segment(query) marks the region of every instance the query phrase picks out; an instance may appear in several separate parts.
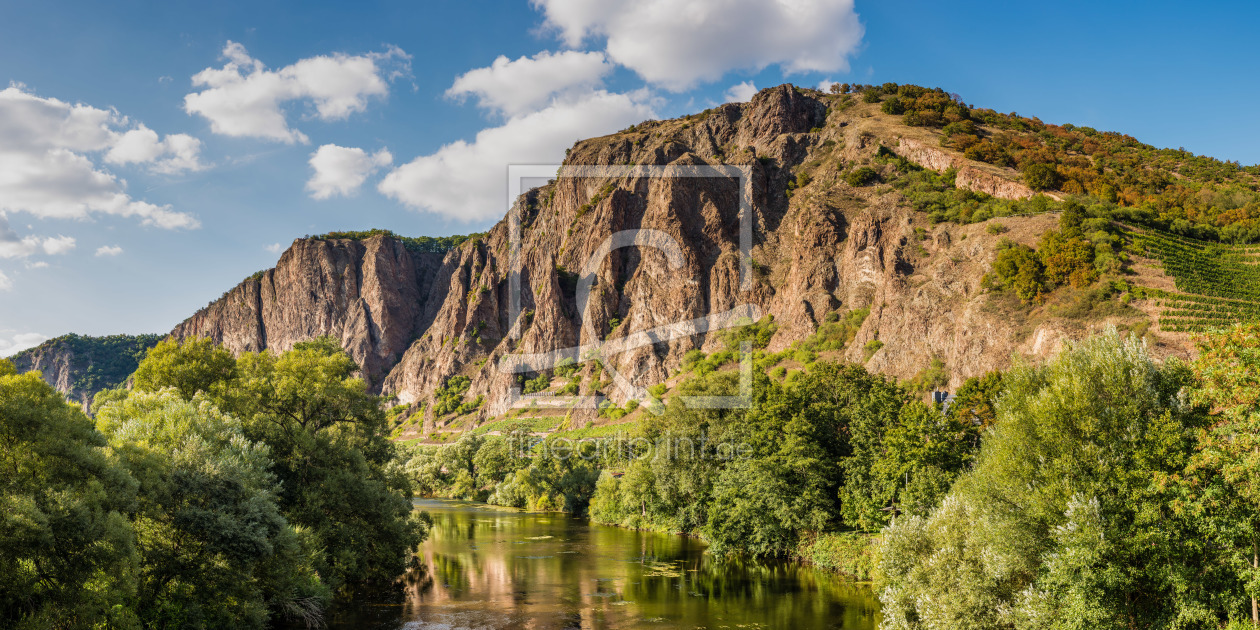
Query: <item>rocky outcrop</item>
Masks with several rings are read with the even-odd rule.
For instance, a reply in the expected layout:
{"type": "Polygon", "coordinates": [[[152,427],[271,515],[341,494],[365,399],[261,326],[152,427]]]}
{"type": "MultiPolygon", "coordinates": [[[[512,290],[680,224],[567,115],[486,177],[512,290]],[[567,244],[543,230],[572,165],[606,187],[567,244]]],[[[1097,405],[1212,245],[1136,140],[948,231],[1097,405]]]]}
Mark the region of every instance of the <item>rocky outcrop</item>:
{"type": "Polygon", "coordinates": [[[966,166],[958,170],[955,180],[955,185],[962,188],[987,194],[994,197],[1005,199],[1024,199],[1032,197],[1034,193],[1028,186],[994,174],[983,171],[973,166],[966,166]]]}
{"type": "MultiPolygon", "coordinates": [[[[1008,169],[1005,175],[985,170],[985,166],[961,156],[927,145],[921,141],[907,138],[899,138],[898,149],[902,156],[927,168],[939,172],[943,172],[951,168],[957,169],[955,183],[956,187],[987,194],[994,197],[1005,199],[1027,199],[1035,194],[1028,186],[1014,180],[1015,172],[1008,169]]],[[[994,166],[988,169],[997,170],[994,166]]]]}
{"type": "MultiPolygon", "coordinates": [[[[237,353],[267,349],[282,352],[298,342],[325,335],[339,339],[350,356],[360,365],[367,382],[376,388],[436,313],[430,306],[437,273],[442,266],[442,254],[410,252],[401,240],[379,234],[366,240],[297,239],[279,260],[276,267],[249,278],[175,328],[171,333],[174,338],[207,337],[237,353]]],[[[446,297],[440,290],[436,299],[446,297]]]]}
{"type": "Polygon", "coordinates": [[[715,313],[772,314],[779,327],[768,349],[779,350],[817,331],[829,312],[869,308],[870,314],[840,357],[905,380],[939,359],[948,367],[951,384],[1006,366],[1017,356],[1043,356],[1089,327],[1048,317],[1033,322],[1026,311],[994,299],[982,286],[1001,238],[1031,244],[1054,225],[1054,216],[1008,217],[1000,238],[980,225],[932,225],[891,186],[850,187],[843,175],[852,164],[880,165],[879,145],[898,146],[901,155],[934,170],[958,169],[957,185],[1004,198],[1027,197],[1026,186],[929,142],[931,131],[896,126],[873,105],[839,100],[814,91],[781,86],[761,91],[749,103],[724,105],[683,119],[646,122],[619,133],[576,143],[565,165],[736,166],[743,172],[744,189],[736,179],[705,177],[662,178],[628,168],[613,176],[560,177],[519,197],[512,211],[521,224],[517,242],[507,217],[485,234],[443,254],[413,253],[400,240],[380,235],[363,241],[300,239],[283,255],[276,268],[249,279],[175,329],[175,337],[207,335],[235,351],[288,348],[299,341],[326,334],[339,339],[375,389],[430,415],[434,393],[454,374],[472,379],[466,401],[484,400],[477,414],[484,418],[506,412],[517,379],[545,370],[547,352],[581,362],[581,395],[607,394],[617,403],[636,396],[636,389],[668,380],[689,350],[725,348],[723,336],[696,323],[715,313]],[[741,252],[741,194],[746,196],[752,247],[741,252]],[[588,288],[589,301],[579,304],[577,295],[588,288]]]}

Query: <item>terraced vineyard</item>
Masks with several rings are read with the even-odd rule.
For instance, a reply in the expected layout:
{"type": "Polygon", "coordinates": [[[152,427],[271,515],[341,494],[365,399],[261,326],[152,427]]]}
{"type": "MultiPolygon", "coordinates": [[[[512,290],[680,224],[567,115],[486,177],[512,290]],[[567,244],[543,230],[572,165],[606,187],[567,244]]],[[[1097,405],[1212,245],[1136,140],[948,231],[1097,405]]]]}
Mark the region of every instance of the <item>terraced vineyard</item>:
{"type": "Polygon", "coordinates": [[[1234,246],[1195,240],[1155,231],[1132,232],[1132,244],[1135,252],[1161,262],[1166,274],[1174,278],[1178,293],[1147,289],[1146,294],[1155,299],[1164,308],[1159,323],[1161,330],[1176,332],[1199,332],[1248,320],[1260,319],[1260,248],[1254,246],[1234,246]]]}

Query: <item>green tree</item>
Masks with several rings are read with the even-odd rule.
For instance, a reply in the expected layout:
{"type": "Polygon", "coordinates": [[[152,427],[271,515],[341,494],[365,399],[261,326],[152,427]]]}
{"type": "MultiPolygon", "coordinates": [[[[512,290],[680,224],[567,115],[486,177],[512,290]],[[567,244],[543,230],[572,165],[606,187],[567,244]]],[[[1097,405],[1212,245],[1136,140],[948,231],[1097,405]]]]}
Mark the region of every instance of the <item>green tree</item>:
{"type": "Polygon", "coordinates": [[[1013,289],[1022,303],[1029,304],[1040,302],[1043,298],[1044,282],[1044,266],[1034,250],[1024,245],[1013,245],[1002,250],[998,253],[993,266],[994,272],[1004,285],[1013,289]]]}
{"type": "Polygon", "coordinates": [[[181,342],[169,337],[149,349],[134,374],[133,386],[136,391],[158,391],[167,387],[174,387],[185,400],[190,400],[199,392],[210,392],[212,387],[228,387],[236,377],[236,362],[231,353],[206,338],[193,338],[181,342]]]}
{"type": "Polygon", "coordinates": [[[268,448],[245,438],[238,420],[222,413],[206,401],[185,402],[173,389],[158,393],[139,393],[100,408],[97,423],[124,465],[140,483],[133,521],[140,555],[136,612],[144,627],[210,627],[265,628],[271,612],[317,621],[328,594],[308,562],[297,533],[282,516],[276,501],[277,484],[271,472],[268,448]]]}
{"type": "MultiPolygon", "coordinates": [[[[954,395],[954,399],[948,407],[947,413],[959,423],[974,425],[980,432],[993,425],[996,420],[995,404],[1003,386],[1003,377],[1001,372],[993,371],[979,377],[968,378],[954,395]]],[[[975,439],[979,438],[978,431],[975,439]]]]}
{"type": "Polygon", "coordinates": [[[1249,612],[1253,625],[1260,625],[1260,517],[1260,324],[1250,322],[1197,338],[1199,354],[1192,365],[1199,386],[1192,390],[1190,399],[1213,410],[1215,423],[1200,434],[1198,449],[1187,469],[1184,481],[1189,500],[1185,508],[1191,515],[1203,519],[1211,539],[1222,551],[1220,563],[1228,567],[1245,589],[1250,602],[1249,612]]]}
{"type": "Polygon", "coordinates": [[[226,351],[209,347],[204,340],[160,344],[142,363],[137,375],[137,389],[172,386],[187,400],[192,392],[205,392],[216,407],[239,419],[246,439],[267,445],[272,459],[271,470],[280,486],[278,498],[282,514],[294,527],[309,534],[312,549],[318,550],[314,563],[321,581],[335,591],[360,582],[388,582],[404,571],[412,549],[425,537],[424,515],[413,511],[410,501],[411,483],[393,444],[386,436],[387,422],[380,398],[369,393],[363,381],[353,375],[359,369],[330,337],[296,344],[293,349],[278,356],[269,352],[243,354],[233,365],[226,351]],[[191,356],[192,369],[181,360],[191,356]]]}
{"type": "Polygon", "coordinates": [[[133,627],[137,623],[127,604],[134,594],[133,577],[136,559],[133,530],[126,516],[136,493],[137,482],[107,454],[105,439],[82,412],[68,405],[61,394],[45,383],[37,372],[18,376],[10,362],[0,360],[0,471],[0,599],[0,626],[11,628],[56,628],[133,627]]]}
{"type": "Polygon", "coordinates": [[[1021,171],[1025,182],[1033,191],[1039,191],[1057,189],[1062,183],[1062,178],[1053,164],[1039,163],[1033,163],[1024,166],[1021,171]]]}
{"type": "Polygon", "coordinates": [[[1068,347],[1043,367],[1017,366],[1005,375],[1005,393],[997,400],[997,424],[984,441],[974,470],[961,478],[931,516],[901,518],[884,532],[880,589],[885,628],[1057,628],[1218,627],[1213,607],[1219,582],[1189,524],[1175,516],[1164,480],[1186,464],[1201,417],[1183,403],[1180,393],[1190,380],[1187,368],[1174,361],[1162,367],[1153,361],[1140,341],[1123,339],[1114,331],[1068,347]]]}

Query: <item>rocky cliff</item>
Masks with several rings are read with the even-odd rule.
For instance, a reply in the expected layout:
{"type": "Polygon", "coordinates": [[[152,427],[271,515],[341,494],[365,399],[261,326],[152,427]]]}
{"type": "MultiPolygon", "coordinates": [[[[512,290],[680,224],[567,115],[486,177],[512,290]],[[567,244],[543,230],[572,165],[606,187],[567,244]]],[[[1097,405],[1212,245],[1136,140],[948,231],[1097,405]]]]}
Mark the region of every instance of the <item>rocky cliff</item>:
{"type": "Polygon", "coordinates": [[[46,341],[36,347],[20,352],[9,359],[20,373],[39,371],[46,382],[66,395],[68,399],[88,410],[95,392],[123,384],[135,370],[143,353],[161,339],[161,335],[118,335],[102,337],[92,337],[70,334],[46,341]]]}
{"type": "MultiPolygon", "coordinates": [[[[564,164],[624,166],[620,173],[558,178],[521,196],[509,215],[485,235],[442,254],[412,253],[396,238],[380,235],[364,240],[297,240],[274,268],[243,283],[172,331],[176,337],[207,335],[236,351],[285,348],[320,334],[339,338],[374,388],[433,417],[431,400],[452,375],[471,378],[464,400],[484,399],[476,415],[487,418],[506,412],[519,376],[507,370],[504,357],[533,356],[566,349],[581,362],[603,341],[625,346],[582,364],[581,395],[607,394],[616,403],[670,377],[690,349],[713,351],[723,344],[715,333],[678,334],[708,315],[750,306],[750,313],[773,315],[778,326],[768,350],[780,349],[815,332],[827,313],[869,308],[870,314],[841,356],[897,378],[911,378],[935,363],[945,365],[951,386],[1025,356],[1045,356],[1066,339],[1142,313],[1088,319],[1056,317],[1049,309],[1032,313],[982,287],[1001,240],[1032,244],[1058,220],[1049,215],[1003,218],[1002,235],[985,223],[933,225],[892,185],[851,185],[844,175],[858,164],[888,171],[877,157],[895,154],[933,170],[958,172],[956,185],[1006,199],[1031,196],[1014,171],[974,162],[940,147],[935,130],[902,126],[872,105],[785,85],[761,91],[749,103],[724,105],[683,119],[646,122],[616,134],[576,143],[564,164]],[[634,165],[738,167],[747,180],[701,177],[654,177],[634,165]],[[741,255],[740,194],[750,203],[751,250],[741,255]],[[513,319],[513,252],[519,255],[519,312],[513,319]],[[605,366],[634,388],[603,383],[605,366]],[[638,242],[632,247],[610,247],[618,234],[638,242]],[[585,286],[591,298],[580,313],[576,297],[585,286]],[[520,242],[512,239],[512,215],[520,222],[520,242]]],[[[1166,339],[1163,353],[1186,353],[1185,339],[1166,339]]]]}
{"type": "Polygon", "coordinates": [[[410,251],[402,240],[379,234],[366,240],[334,239],[298,239],[281,255],[276,267],[249,278],[172,330],[174,338],[208,337],[237,353],[270,349],[279,353],[292,347],[295,343],[321,336],[338,338],[347,352],[361,367],[366,380],[376,388],[416,338],[430,327],[448,287],[437,281],[443,268],[443,254],[410,251]]]}

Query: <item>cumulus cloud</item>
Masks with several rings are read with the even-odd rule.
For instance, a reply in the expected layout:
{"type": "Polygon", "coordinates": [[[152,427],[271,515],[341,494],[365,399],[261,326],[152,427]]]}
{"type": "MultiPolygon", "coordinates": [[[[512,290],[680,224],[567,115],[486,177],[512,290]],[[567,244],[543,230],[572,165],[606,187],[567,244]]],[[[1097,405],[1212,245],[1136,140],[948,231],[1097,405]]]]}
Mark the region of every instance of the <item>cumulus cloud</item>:
{"type": "MultiPolygon", "coordinates": [[[[50,338],[38,333],[15,333],[10,330],[0,331],[0,357],[11,356],[26,349],[36,346],[50,338]]],[[[0,290],[8,290],[11,286],[5,276],[0,272],[0,290]]]]}
{"type": "Polygon", "coordinates": [[[192,216],[133,198],[127,194],[125,182],[99,167],[93,157],[115,164],[138,163],[160,172],[173,173],[202,168],[198,158],[200,143],[194,138],[180,134],[159,139],[156,133],[141,125],[133,127],[127,118],[114,111],[37,96],[19,85],[13,85],[0,92],[0,212],[25,212],[40,218],[83,218],[96,213],[134,217],[146,224],[169,228],[191,228],[200,225],[192,216]]]}
{"type": "Polygon", "coordinates": [[[752,81],[750,80],[732,86],[726,91],[725,96],[728,102],[748,102],[758,91],[752,81]]]}
{"type": "MultiPolygon", "coordinates": [[[[13,285],[12,280],[0,270],[0,291],[8,291],[12,289],[13,285]]],[[[2,339],[0,339],[0,352],[4,352],[6,342],[2,339]]]]}
{"type": "Polygon", "coordinates": [[[265,250],[272,253],[278,253],[282,251],[283,247],[279,242],[265,246],[265,250]]]}
{"type": "Polygon", "coordinates": [[[309,164],[315,172],[305,186],[313,199],[327,199],[337,195],[348,196],[356,194],[368,176],[392,163],[393,159],[389,151],[382,149],[371,155],[360,148],[344,147],[333,144],[325,144],[310,156],[309,164]]]}
{"type": "Polygon", "coordinates": [[[74,238],[65,236],[39,238],[35,236],[21,237],[11,229],[6,219],[0,215],[0,258],[9,259],[26,258],[33,255],[40,254],[56,255],[66,253],[75,247],[76,242],[74,238]]]}
{"type": "Polygon", "coordinates": [[[646,90],[627,94],[596,90],[555,102],[541,110],[513,117],[501,125],[481,130],[472,142],[458,141],[444,146],[434,153],[416,158],[389,173],[377,187],[380,192],[416,209],[469,221],[501,216],[506,210],[506,166],[515,163],[544,163],[557,161],[576,140],[608,133],[654,116],[650,94],[646,90]]]}
{"type": "Polygon", "coordinates": [[[50,255],[54,255],[63,254],[77,247],[75,238],[64,236],[46,238],[42,244],[43,251],[50,255]]]}
{"type": "Polygon", "coordinates": [[[366,109],[369,99],[385,97],[389,90],[389,81],[410,74],[410,56],[399,48],[390,46],[383,52],[352,56],[340,53],[303,59],[277,70],[270,70],[260,61],[251,57],[241,44],[229,40],[221,54],[227,63],[221,68],[206,68],[192,77],[193,85],[205,89],[185,95],[184,110],[191,115],[199,115],[207,119],[215,133],[231,136],[260,138],[290,143],[309,143],[305,134],[289,126],[284,106],[292,102],[303,102],[313,106],[312,116],[325,121],[340,120],[366,109]]]}
{"type": "Polygon", "coordinates": [[[205,166],[199,160],[201,140],[186,134],[172,134],[160,139],[157,133],[142,124],[120,136],[105,156],[105,161],[112,164],[149,163],[152,171],[165,174],[175,174],[183,172],[203,170],[205,166]]]}
{"type": "Polygon", "coordinates": [[[614,0],[531,0],[532,4],[544,12],[547,25],[555,29],[568,46],[577,47],[590,38],[603,37],[608,58],[635,71],[647,81],[674,91],[685,90],[702,81],[714,81],[734,68],[758,70],[777,63],[788,73],[811,71],[848,71],[848,57],[855,51],[865,33],[851,0],[646,0],[631,2],[614,0]]]}
{"type": "Polygon", "coordinates": [[[119,246],[101,246],[95,251],[95,256],[100,257],[110,257],[117,256],[123,253],[124,250],[119,246]]]}
{"type": "Polygon", "coordinates": [[[532,112],[548,104],[554,95],[578,90],[586,93],[601,84],[603,77],[613,70],[614,65],[608,62],[603,53],[570,51],[555,53],[545,51],[530,57],[522,57],[514,61],[501,55],[489,66],[472,70],[458,77],[446,93],[448,97],[459,98],[475,96],[480,106],[510,117],[532,112]]]}

